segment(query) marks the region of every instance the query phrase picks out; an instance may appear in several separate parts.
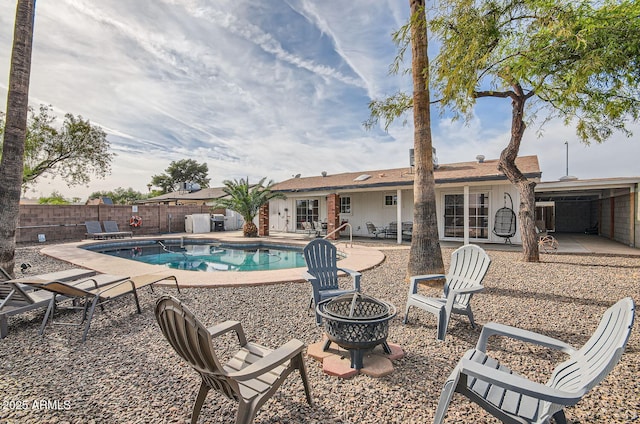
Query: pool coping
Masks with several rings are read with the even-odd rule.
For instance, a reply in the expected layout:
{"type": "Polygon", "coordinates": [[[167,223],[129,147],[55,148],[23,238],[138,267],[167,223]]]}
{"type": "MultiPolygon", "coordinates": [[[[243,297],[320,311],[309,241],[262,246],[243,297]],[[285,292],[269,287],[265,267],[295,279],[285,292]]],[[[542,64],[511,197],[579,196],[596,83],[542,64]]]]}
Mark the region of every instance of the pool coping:
{"type": "MultiPolygon", "coordinates": [[[[305,281],[302,275],[306,268],[302,267],[278,270],[258,271],[206,272],[173,269],[160,265],[153,265],[99,253],[82,248],[88,245],[109,243],[122,240],[84,240],[84,241],[44,246],[41,253],[77,266],[88,268],[99,272],[133,277],[141,274],[175,275],[181,287],[222,287],[263,285],[305,281]]],[[[289,239],[285,240],[267,237],[251,238],[241,238],[234,234],[220,233],[159,235],[147,237],[137,237],[123,241],[190,239],[211,239],[230,244],[263,243],[272,245],[305,246],[310,240],[289,239]]],[[[336,244],[339,250],[348,255],[337,263],[339,267],[359,271],[370,269],[384,261],[385,255],[377,248],[351,244],[341,241],[336,244]]]]}

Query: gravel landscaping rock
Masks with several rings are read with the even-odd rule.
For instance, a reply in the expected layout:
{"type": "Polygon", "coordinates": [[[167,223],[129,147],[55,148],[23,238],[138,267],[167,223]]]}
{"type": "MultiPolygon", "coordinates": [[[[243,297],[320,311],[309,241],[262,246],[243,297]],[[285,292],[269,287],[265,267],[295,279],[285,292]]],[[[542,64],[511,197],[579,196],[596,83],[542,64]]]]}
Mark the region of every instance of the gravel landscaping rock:
{"type": "MultiPolygon", "coordinates": [[[[290,283],[259,287],[187,288],[179,295],[168,286],[140,292],[143,314],[136,314],[132,298],[121,298],[96,311],[86,343],[81,344],[81,328],[49,325],[43,338],[37,335],[45,311],[35,311],[9,319],[9,336],[0,341],[0,421],[12,423],[188,423],[199,384],[199,376],[176,355],[161,334],[153,314],[156,299],[165,293],[179,297],[207,326],[229,319],[240,320],[249,339],[274,348],[294,337],[310,344],[321,340],[322,333],[308,307],[308,283],[290,283]]],[[[465,317],[453,317],[444,342],[437,342],[435,317],[417,309],[412,309],[408,326],[402,323],[408,285],[406,279],[407,249],[388,249],[384,263],[362,274],[363,293],[392,302],[400,311],[390,323],[389,342],[400,345],[407,355],[394,362],[394,373],[378,379],[360,375],[345,380],[323,374],[320,363],[308,357],[306,363],[315,406],[307,405],[299,376],[294,373],[258,413],[254,423],[431,423],[443,384],[462,354],[476,343],[480,329],[472,329],[465,317]]],[[[520,253],[488,250],[493,262],[485,279],[486,291],[474,297],[473,308],[477,324],[495,321],[536,331],[580,346],[592,335],[604,310],[624,296],[640,301],[640,258],[567,255],[542,255],[542,263],[522,263],[520,253]]],[[[627,423],[640,421],[640,335],[635,328],[621,361],[606,379],[566,412],[569,423],[627,423]]],[[[554,365],[564,359],[562,354],[495,337],[488,345],[492,354],[529,378],[545,383],[554,365]]],[[[71,268],[69,264],[40,255],[38,246],[19,248],[16,253],[17,273],[22,262],[31,264],[25,274],[36,274],[71,268]]],[[[205,402],[199,422],[233,423],[237,404],[212,391],[205,402]]],[[[494,423],[498,421],[458,394],[450,406],[446,423],[494,423]]],[[[234,337],[225,337],[219,350],[222,357],[235,349],[234,337]]],[[[58,312],[56,320],[78,320],[79,312],[58,312]]],[[[446,268],[452,249],[443,249],[446,268]]],[[[424,288],[425,293],[439,295],[437,288],[424,288]]]]}

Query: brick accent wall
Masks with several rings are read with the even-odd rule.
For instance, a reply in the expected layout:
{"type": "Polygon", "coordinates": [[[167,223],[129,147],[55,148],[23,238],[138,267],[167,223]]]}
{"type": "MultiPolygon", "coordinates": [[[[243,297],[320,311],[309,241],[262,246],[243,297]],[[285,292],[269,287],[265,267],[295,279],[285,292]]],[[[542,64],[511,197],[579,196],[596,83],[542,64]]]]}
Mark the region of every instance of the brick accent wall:
{"type": "Polygon", "coordinates": [[[121,231],[133,231],[134,235],[147,235],[185,231],[185,215],[200,213],[211,213],[211,208],[203,205],[182,205],[178,206],[162,205],[138,205],[138,212],[132,212],[132,205],[20,205],[20,210],[16,238],[16,243],[37,242],[39,234],[44,234],[46,241],[84,240],[86,229],[84,223],[88,221],[116,221],[121,231]],[[130,227],[129,222],[133,214],[142,218],[142,226],[135,228],[130,227]]]}
{"type": "Polygon", "coordinates": [[[330,234],[331,234],[328,238],[334,240],[338,239],[339,233],[332,234],[331,233],[339,227],[340,223],[339,221],[340,217],[340,200],[338,194],[333,193],[328,195],[327,200],[327,209],[328,215],[327,224],[327,234],[330,234]]]}
{"type": "Polygon", "coordinates": [[[269,204],[268,203],[260,207],[259,211],[258,234],[260,236],[269,236],[269,204]]]}

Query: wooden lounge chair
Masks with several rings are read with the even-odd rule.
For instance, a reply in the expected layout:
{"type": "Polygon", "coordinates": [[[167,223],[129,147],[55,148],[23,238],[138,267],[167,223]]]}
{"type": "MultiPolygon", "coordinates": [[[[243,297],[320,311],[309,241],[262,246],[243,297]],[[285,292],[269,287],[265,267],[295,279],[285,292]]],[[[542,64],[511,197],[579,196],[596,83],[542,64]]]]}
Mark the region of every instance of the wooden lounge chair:
{"type": "MultiPolygon", "coordinates": [[[[315,239],[309,243],[304,247],[303,252],[308,269],[302,276],[311,283],[312,287],[311,298],[309,307],[316,305],[323,300],[343,294],[359,292],[361,273],[351,270],[337,267],[337,249],[332,243],[324,239],[315,239]],[[339,285],[339,274],[340,270],[350,276],[353,282],[353,289],[341,289],[339,285]]],[[[316,324],[321,325],[321,317],[316,311],[316,324]]]]}
{"type": "Polygon", "coordinates": [[[176,297],[164,296],[156,303],[155,314],[159,325],[166,339],[180,356],[199,373],[202,379],[191,417],[191,423],[196,424],[202,406],[210,389],[217,390],[230,399],[239,402],[236,418],[236,424],[247,424],[252,422],[260,407],[274,394],[290,373],[297,369],[301,375],[307,402],[312,406],[312,401],[303,358],[305,347],[301,341],[294,339],[275,350],[247,341],[240,322],[228,321],[206,328],[176,297]],[[218,360],[213,342],[215,338],[231,331],[236,331],[240,348],[225,365],[218,360]]]}
{"type": "MultiPolygon", "coordinates": [[[[137,312],[141,313],[137,292],[138,289],[166,280],[173,280],[176,285],[177,291],[180,292],[176,277],[172,275],[144,274],[139,276],[128,278],[122,281],[100,286],[96,284],[91,288],[86,288],[74,286],[60,281],[54,281],[37,285],[40,288],[52,292],[54,295],[50,301],[39,333],[43,336],[49,317],[53,323],[53,316],[55,312],[58,296],[72,299],[82,303],[80,307],[83,311],[81,322],[75,324],[65,323],[62,324],[81,325],[86,321],[81,342],[85,342],[96,306],[102,306],[108,302],[126,295],[132,295],[135,301],[137,312]]],[[[79,308],[75,304],[72,308],[79,308]]]]}
{"type": "Polygon", "coordinates": [[[418,293],[418,283],[423,281],[445,279],[445,275],[424,275],[411,277],[407,303],[405,311],[404,323],[406,324],[408,319],[409,307],[414,306],[436,315],[437,319],[437,339],[441,341],[445,339],[448,323],[452,314],[467,315],[474,329],[475,324],[470,302],[473,294],[484,290],[482,282],[488,270],[491,260],[483,249],[475,245],[466,245],[455,250],[452,254],[449,273],[447,274],[442,297],[438,298],[427,297],[418,293]]]}
{"type": "MultiPolygon", "coordinates": [[[[466,352],[444,385],[434,419],[434,424],[442,423],[454,391],[462,394],[505,423],[548,423],[552,416],[557,424],[566,423],[564,407],[576,404],[592,388],[601,382],[620,360],[629,337],[634,319],[634,301],[630,298],[624,298],[607,310],[595,332],[582,348],[577,349],[564,342],[533,332],[495,323],[485,325],[475,348],[466,352]],[[556,366],[546,384],[540,384],[516,373],[487,354],[487,341],[491,335],[503,336],[561,351],[569,355],[568,359],[556,366]]],[[[603,422],[607,421],[603,415],[603,422]]]]}
{"type": "Polygon", "coordinates": [[[133,231],[120,231],[118,225],[116,221],[104,221],[103,224],[104,228],[104,232],[110,237],[116,238],[133,237],[133,231]]]}

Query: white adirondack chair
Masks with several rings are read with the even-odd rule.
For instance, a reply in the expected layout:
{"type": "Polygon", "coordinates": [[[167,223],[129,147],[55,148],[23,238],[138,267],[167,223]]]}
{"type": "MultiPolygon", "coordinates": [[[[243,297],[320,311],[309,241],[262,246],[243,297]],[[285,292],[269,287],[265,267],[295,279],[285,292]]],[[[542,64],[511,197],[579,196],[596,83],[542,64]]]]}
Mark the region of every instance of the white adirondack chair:
{"type": "Polygon", "coordinates": [[[484,290],[482,281],[488,270],[491,260],[483,249],[475,245],[465,245],[455,250],[452,254],[449,272],[446,276],[443,294],[440,298],[427,297],[418,293],[418,283],[422,281],[444,279],[445,275],[438,274],[415,276],[411,277],[409,292],[405,312],[404,323],[407,324],[409,309],[412,305],[433,314],[437,317],[437,339],[441,341],[445,339],[448,323],[452,314],[467,315],[473,328],[476,328],[470,303],[473,294],[484,290]]]}
{"type": "Polygon", "coordinates": [[[442,424],[454,391],[462,394],[505,423],[548,423],[552,416],[557,424],[566,423],[563,407],[576,404],[587,392],[605,378],[620,360],[631,331],[634,319],[634,301],[628,297],[618,302],[606,311],[592,337],[579,350],[559,340],[529,331],[495,323],[486,324],[483,328],[476,347],[466,352],[444,385],[433,424],[442,424]],[[556,366],[547,384],[537,383],[519,375],[487,354],[487,339],[493,335],[504,336],[561,351],[569,355],[569,359],[556,366]]]}

